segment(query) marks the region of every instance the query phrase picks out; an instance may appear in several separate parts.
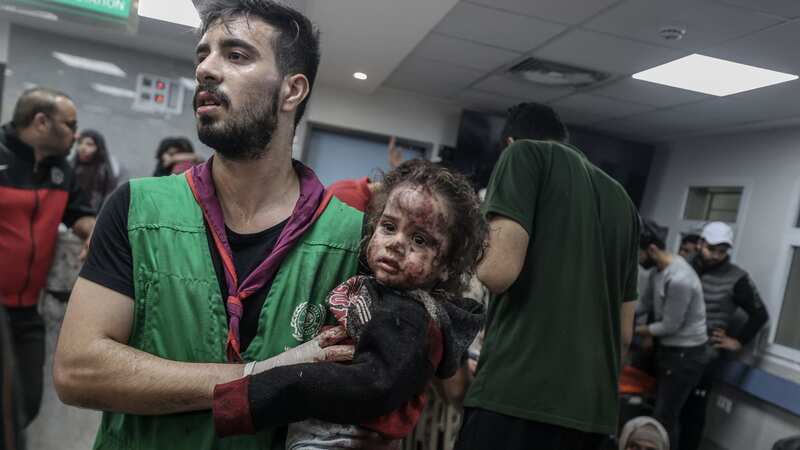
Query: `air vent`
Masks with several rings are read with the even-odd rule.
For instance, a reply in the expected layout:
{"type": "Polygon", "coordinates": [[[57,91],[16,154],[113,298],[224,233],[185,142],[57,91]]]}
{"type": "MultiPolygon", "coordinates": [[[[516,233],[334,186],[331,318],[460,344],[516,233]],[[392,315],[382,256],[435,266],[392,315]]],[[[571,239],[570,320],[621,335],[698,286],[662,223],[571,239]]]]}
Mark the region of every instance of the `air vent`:
{"type": "Polygon", "coordinates": [[[545,86],[556,87],[583,87],[602,82],[610,78],[609,74],[559,63],[531,58],[529,58],[509,69],[509,74],[516,78],[532,83],[545,86]]]}

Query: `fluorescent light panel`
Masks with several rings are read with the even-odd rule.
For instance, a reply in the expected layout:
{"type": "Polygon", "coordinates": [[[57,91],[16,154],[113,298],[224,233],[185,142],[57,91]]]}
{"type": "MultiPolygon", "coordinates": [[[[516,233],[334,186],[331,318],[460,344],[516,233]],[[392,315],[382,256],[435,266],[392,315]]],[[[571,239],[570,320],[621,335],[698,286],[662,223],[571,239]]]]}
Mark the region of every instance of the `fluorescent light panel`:
{"type": "Polygon", "coordinates": [[[135,91],[114,86],[98,83],[92,83],[91,86],[95,91],[108,95],[116,97],[125,98],[129,98],[134,99],[137,95],[135,91]]]}
{"type": "Polygon", "coordinates": [[[697,54],[693,54],[686,57],[634,74],[633,78],[641,80],[721,97],[798,79],[797,75],[783,73],[757,67],[697,54]]]}
{"type": "Polygon", "coordinates": [[[51,12],[44,11],[32,9],[22,8],[16,6],[10,5],[2,5],[0,9],[6,11],[18,14],[42,19],[52,21],[58,21],[59,19],[57,15],[51,12]]]}
{"type": "Polygon", "coordinates": [[[190,0],[140,0],[138,14],[141,16],[195,28],[199,27],[201,22],[199,15],[192,1],[190,0]]]}
{"type": "Polygon", "coordinates": [[[104,74],[124,78],[128,75],[120,67],[110,62],[87,58],[85,57],[54,51],[52,53],[53,57],[68,66],[72,67],[104,74]]]}

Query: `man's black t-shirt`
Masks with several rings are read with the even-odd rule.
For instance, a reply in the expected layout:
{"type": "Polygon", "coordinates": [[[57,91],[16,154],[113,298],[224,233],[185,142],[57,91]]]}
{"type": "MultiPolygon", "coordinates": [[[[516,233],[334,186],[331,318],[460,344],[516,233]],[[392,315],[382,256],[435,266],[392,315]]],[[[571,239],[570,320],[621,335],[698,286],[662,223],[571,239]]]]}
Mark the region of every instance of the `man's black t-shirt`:
{"type": "MultiPolygon", "coordinates": [[[[127,231],[130,196],[130,184],[125,182],[107,200],[97,220],[92,239],[88,258],[79,276],[132,298],[134,294],[132,259],[131,249],[127,231]]],[[[285,221],[275,226],[255,234],[238,234],[226,227],[227,238],[233,254],[234,264],[238,279],[242,282],[271,252],[287,221],[285,221]]],[[[257,332],[260,313],[272,283],[266,285],[243,302],[244,312],[240,326],[241,351],[245,350],[257,332]]],[[[220,255],[215,246],[211,234],[207,233],[210,252],[223,299],[227,299],[227,287],[220,255]]]]}

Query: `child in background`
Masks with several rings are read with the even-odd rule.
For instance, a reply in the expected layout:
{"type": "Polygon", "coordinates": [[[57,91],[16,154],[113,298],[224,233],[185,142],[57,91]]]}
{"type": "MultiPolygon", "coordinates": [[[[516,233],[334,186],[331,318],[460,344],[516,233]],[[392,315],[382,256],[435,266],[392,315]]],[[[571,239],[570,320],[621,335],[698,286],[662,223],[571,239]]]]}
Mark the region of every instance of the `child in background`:
{"type": "Polygon", "coordinates": [[[487,234],[487,225],[479,210],[478,199],[465,177],[422,160],[413,160],[402,164],[386,175],[368,208],[363,253],[372,275],[354,277],[337,287],[328,298],[329,310],[356,344],[353,362],[345,364],[325,362],[279,367],[260,373],[256,363],[254,375],[216,387],[214,406],[215,424],[219,435],[246,433],[294,422],[289,428],[286,450],[312,449],[397,448],[400,439],[412,431],[426,402],[424,392],[434,377],[449,378],[464,362],[467,350],[483,323],[483,308],[476,302],[459,296],[482,255],[487,234]],[[245,406],[235,399],[247,396],[245,406]]]}

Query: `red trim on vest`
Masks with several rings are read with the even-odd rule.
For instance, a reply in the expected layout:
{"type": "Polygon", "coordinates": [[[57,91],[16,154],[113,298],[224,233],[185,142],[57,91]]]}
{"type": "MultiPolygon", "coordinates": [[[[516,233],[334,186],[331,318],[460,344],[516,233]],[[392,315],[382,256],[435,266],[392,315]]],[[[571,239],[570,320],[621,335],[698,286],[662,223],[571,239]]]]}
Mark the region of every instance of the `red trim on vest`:
{"type": "Polygon", "coordinates": [[[243,434],[251,434],[255,432],[250,409],[248,393],[250,377],[245,377],[228,383],[215,385],[213,397],[213,413],[214,425],[217,435],[221,437],[243,434]]]}

